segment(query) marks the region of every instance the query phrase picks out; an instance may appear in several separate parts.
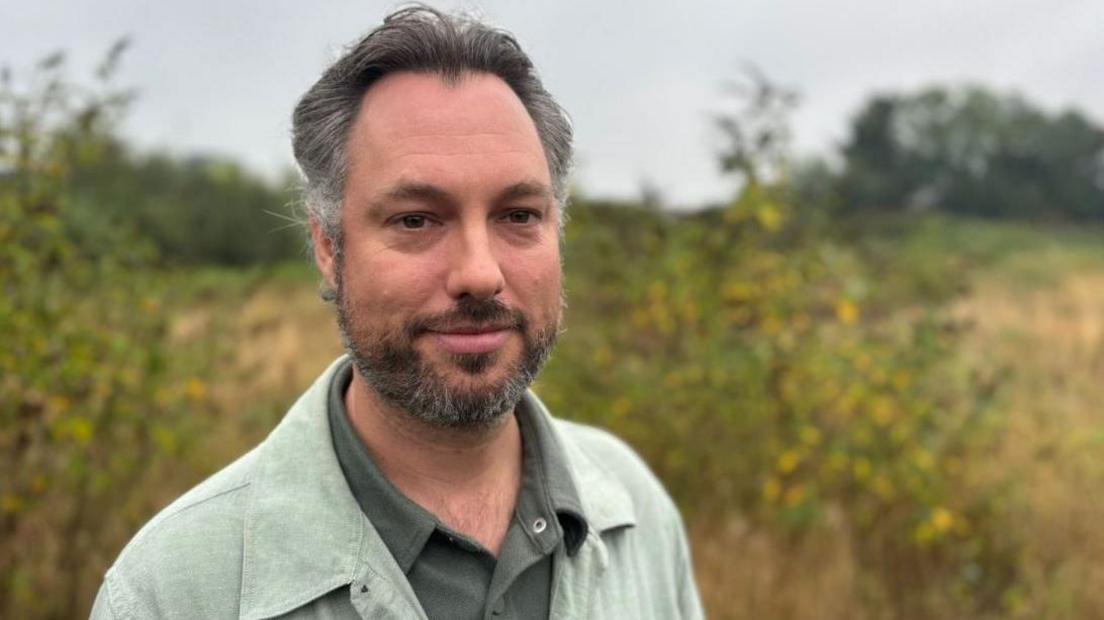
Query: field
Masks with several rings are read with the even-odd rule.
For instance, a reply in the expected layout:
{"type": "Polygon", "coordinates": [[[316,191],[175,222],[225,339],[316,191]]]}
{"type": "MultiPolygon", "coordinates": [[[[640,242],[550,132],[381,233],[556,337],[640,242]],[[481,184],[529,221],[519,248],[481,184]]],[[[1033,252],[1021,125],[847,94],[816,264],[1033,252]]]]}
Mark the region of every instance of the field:
{"type": "MultiPolygon", "coordinates": [[[[1097,492],[1104,480],[1104,425],[1098,407],[1104,388],[1104,231],[929,217],[893,217],[815,227],[766,194],[749,193],[724,210],[682,217],[629,206],[576,203],[564,238],[568,329],[535,388],[555,413],[611,429],[634,446],[662,479],[687,518],[699,584],[711,617],[793,619],[1104,618],[1104,503],[1097,492]]],[[[84,617],[107,567],[140,524],[186,489],[262,440],[305,386],[341,351],[331,308],[321,301],[313,268],[304,261],[251,268],[130,269],[118,262],[85,262],[61,241],[54,252],[16,253],[16,304],[1,314],[13,338],[0,355],[0,366],[9,369],[0,389],[17,404],[0,429],[7,478],[0,489],[1,616],[84,617]],[[43,280],[41,274],[59,261],[73,267],[43,280]]],[[[59,229],[45,216],[25,228],[29,239],[48,238],[59,229]]]]}
{"type": "MultiPolygon", "coordinates": [[[[947,617],[970,609],[975,617],[1046,618],[1104,618],[1104,531],[1104,502],[1097,492],[1104,480],[1104,422],[1096,405],[1104,400],[1104,247],[1098,234],[967,222],[939,222],[918,232],[891,231],[861,238],[873,255],[892,247],[921,272],[917,256],[967,268],[964,290],[948,297],[937,312],[961,326],[958,363],[968,370],[995,376],[987,407],[995,412],[984,447],[967,456],[961,493],[998,488],[991,526],[1014,545],[1009,568],[1015,573],[994,604],[982,607],[936,585],[923,593],[925,600],[902,608],[884,584],[886,570],[912,575],[915,567],[894,565],[892,558],[870,559],[858,543],[865,535],[843,507],[827,502],[821,520],[798,532],[769,527],[733,505],[727,510],[688,508],[698,577],[711,618],[870,618],[947,617]]],[[[208,270],[173,273],[170,339],[181,363],[175,372],[196,374],[194,389],[203,393],[210,420],[191,455],[196,465],[158,490],[165,498],[261,439],[300,390],[340,351],[330,309],[319,300],[314,273],[306,264],[290,264],[276,269],[245,271],[208,270]]],[[[570,323],[565,349],[583,346],[592,351],[603,325],[570,323]]],[[[598,321],[584,300],[570,320],[598,321]]],[[[631,422],[609,417],[615,427],[633,437],[631,422]]],[[[661,473],[678,470],[661,462],[653,464],[661,473]]],[[[662,453],[649,444],[643,451],[647,457],[662,453]]],[[[604,396],[614,408],[616,393],[604,396]]],[[[739,451],[740,446],[719,446],[723,450],[739,451]]],[[[906,305],[896,312],[916,312],[906,305]]]]}

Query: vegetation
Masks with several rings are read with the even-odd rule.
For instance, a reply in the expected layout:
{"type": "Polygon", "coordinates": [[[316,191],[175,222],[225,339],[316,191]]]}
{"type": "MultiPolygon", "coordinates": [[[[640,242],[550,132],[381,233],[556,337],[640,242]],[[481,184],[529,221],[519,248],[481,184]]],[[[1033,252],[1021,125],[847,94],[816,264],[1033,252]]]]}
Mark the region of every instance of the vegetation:
{"type": "Polygon", "coordinates": [[[992,217],[1104,221],[1104,130],[1073,109],[1051,116],[1018,95],[999,95],[978,86],[956,89],[932,88],[912,95],[889,95],[873,97],[854,120],[850,139],[843,150],[845,169],[840,179],[841,205],[846,209],[939,209],[947,212],[992,217]]]}
{"type": "Polygon", "coordinates": [[[70,181],[75,199],[68,213],[83,237],[82,243],[112,253],[112,231],[127,227],[155,244],[164,264],[198,264],[211,263],[238,266],[292,259],[302,254],[304,245],[300,226],[290,210],[295,183],[290,176],[275,186],[243,170],[236,162],[204,157],[182,159],[163,154],[135,155],[117,140],[110,140],[97,158],[76,167],[70,181]]]}
{"type": "Polygon", "coordinates": [[[74,170],[97,160],[109,145],[111,126],[125,101],[106,88],[120,47],[100,69],[101,89],[79,92],[60,79],[61,56],[46,59],[29,90],[20,92],[7,72],[0,83],[0,235],[0,370],[0,444],[4,474],[0,480],[0,616],[71,617],[87,611],[89,590],[98,577],[86,567],[100,565],[114,550],[103,543],[118,540],[160,503],[161,495],[148,492],[156,473],[172,465],[189,427],[184,408],[200,405],[204,394],[197,379],[180,382],[166,373],[170,353],[164,339],[167,319],[155,278],[143,271],[156,254],[152,245],[121,230],[110,231],[112,252],[94,252],[78,241],[83,237],[68,214],[78,199],[70,183],[74,170]]]}
{"type": "MultiPolygon", "coordinates": [[[[536,388],[553,412],[613,429],[639,450],[678,500],[689,522],[699,579],[712,617],[728,618],[1104,618],[1100,588],[1104,539],[1097,531],[1104,507],[1089,500],[1104,479],[1099,457],[1104,428],[1095,414],[1104,370],[1104,231],[1083,226],[1077,230],[908,213],[850,216],[839,189],[859,187],[857,155],[841,172],[790,165],[785,120],[793,95],[753,76],[743,92],[747,104],[718,127],[729,141],[721,163],[744,180],[742,191],[725,207],[679,216],[638,205],[574,200],[564,242],[569,330],[536,388]]],[[[318,338],[317,326],[334,324],[308,264],[272,262],[297,253],[299,241],[263,212],[281,210],[288,196],[227,162],[200,162],[131,153],[112,130],[130,99],[109,84],[118,51],[108,58],[96,88],[83,89],[63,80],[60,56],[49,60],[26,88],[7,75],[0,87],[0,287],[0,444],[4,461],[0,497],[0,616],[45,618],[84,616],[108,564],[141,523],[172,498],[264,437],[302,388],[340,351],[339,338],[318,338]]],[[[867,166],[868,178],[897,178],[867,166]]]]}

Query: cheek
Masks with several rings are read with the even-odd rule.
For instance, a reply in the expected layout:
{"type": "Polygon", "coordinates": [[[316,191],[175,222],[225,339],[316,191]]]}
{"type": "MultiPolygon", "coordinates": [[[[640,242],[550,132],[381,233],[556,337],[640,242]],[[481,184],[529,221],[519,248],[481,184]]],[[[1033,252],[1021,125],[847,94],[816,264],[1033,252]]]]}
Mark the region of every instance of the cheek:
{"type": "Polygon", "coordinates": [[[518,279],[522,293],[535,312],[538,312],[547,317],[557,316],[559,312],[562,287],[562,275],[558,253],[552,252],[538,261],[534,261],[523,265],[519,270],[518,279]]]}
{"type": "Polygon", "coordinates": [[[436,277],[431,264],[409,259],[387,259],[377,254],[373,259],[346,263],[344,281],[346,296],[365,312],[374,312],[376,320],[385,321],[407,317],[412,313],[419,312],[432,296],[436,277]]]}

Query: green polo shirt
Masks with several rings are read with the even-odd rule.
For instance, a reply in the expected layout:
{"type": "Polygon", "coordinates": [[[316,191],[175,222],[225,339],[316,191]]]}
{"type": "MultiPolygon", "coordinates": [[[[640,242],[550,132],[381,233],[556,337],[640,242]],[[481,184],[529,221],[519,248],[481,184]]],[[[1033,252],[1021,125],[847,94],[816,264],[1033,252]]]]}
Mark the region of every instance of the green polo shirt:
{"type": "Polygon", "coordinates": [[[525,398],[515,408],[523,443],[523,480],[514,514],[498,558],[471,539],[446,527],[432,514],[402,494],[379,470],[365,446],[357,437],[346,414],[344,395],[352,379],[353,365],[347,360],[338,370],[331,385],[328,410],[333,444],[342,470],[355,499],[406,576],[428,617],[449,619],[548,618],[551,589],[553,552],[562,544],[569,555],[574,554],[585,539],[587,528],[578,496],[559,445],[555,441],[547,422],[525,398]]]}

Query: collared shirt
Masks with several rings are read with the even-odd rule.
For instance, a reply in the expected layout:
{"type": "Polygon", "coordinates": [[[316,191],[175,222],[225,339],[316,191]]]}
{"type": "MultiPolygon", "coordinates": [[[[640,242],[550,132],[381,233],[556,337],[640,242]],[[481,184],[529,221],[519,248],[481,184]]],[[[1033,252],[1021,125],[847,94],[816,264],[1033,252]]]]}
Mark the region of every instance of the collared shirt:
{"type": "Polygon", "coordinates": [[[335,451],[352,493],[407,578],[429,618],[547,618],[553,570],[553,552],[562,543],[569,555],[574,553],[585,538],[587,526],[576,490],[559,447],[552,439],[548,421],[535,413],[525,400],[515,409],[523,444],[523,477],[517,503],[498,560],[478,543],[442,524],[435,516],[402,494],[382,473],[348,421],[344,397],[352,378],[353,366],[347,361],[336,373],[330,389],[328,412],[335,451]]]}

